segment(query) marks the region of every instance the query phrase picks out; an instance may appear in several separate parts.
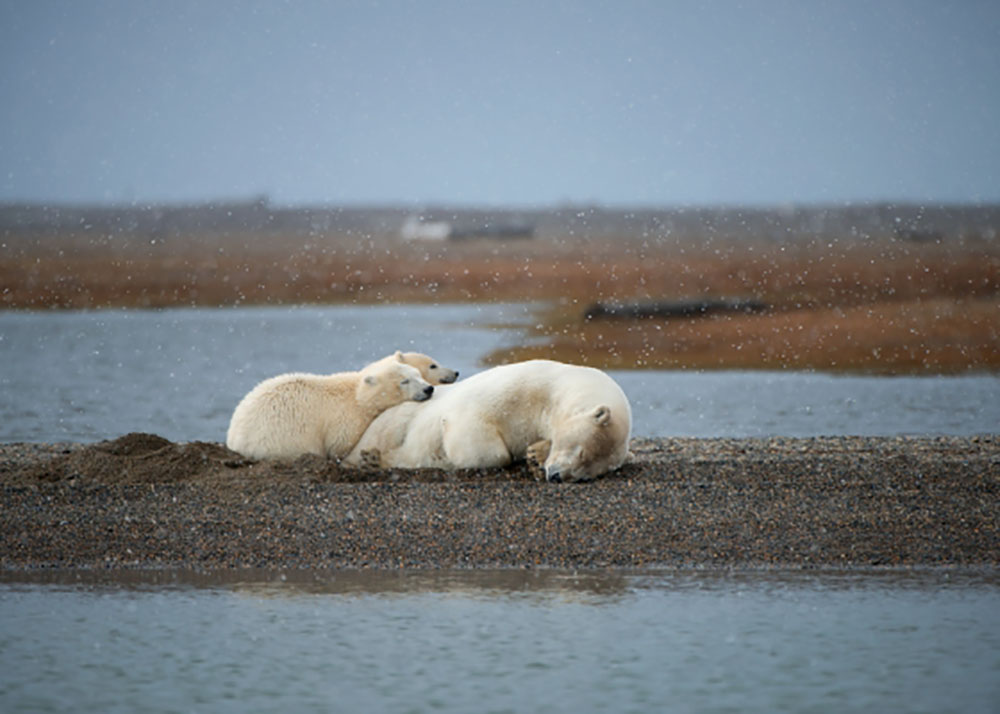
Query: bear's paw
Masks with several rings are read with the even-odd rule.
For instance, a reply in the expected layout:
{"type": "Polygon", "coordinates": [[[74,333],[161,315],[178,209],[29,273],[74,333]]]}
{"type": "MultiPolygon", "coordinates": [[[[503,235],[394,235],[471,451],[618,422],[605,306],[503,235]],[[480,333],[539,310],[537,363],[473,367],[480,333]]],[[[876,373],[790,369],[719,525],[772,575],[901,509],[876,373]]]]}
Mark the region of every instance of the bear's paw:
{"type": "Polygon", "coordinates": [[[381,454],[380,450],[376,448],[362,450],[360,454],[360,459],[359,468],[362,470],[371,471],[382,470],[382,465],[381,454]]]}
{"type": "Polygon", "coordinates": [[[533,477],[537,480],[546,480],[545,463],[550,453],[552,442],[549,440],[541,440],[529,446],[526,451],[526,459],[529,470],[533,477]]]}

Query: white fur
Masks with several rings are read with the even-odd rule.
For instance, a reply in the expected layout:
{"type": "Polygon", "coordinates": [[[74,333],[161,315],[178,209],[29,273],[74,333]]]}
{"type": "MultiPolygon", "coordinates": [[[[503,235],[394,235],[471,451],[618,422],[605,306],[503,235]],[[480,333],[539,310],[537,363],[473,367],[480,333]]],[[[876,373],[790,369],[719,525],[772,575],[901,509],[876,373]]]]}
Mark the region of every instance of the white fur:
{"type": "Polygon", "coordinates": [[[435,389],[425,381],[417,369],[391,356],[357,371],[325,375],[298,373],[284,374],[263,381],[244,397],[234,411],[227,434],[227,447],[251,459],[293,458],[306,453],[338,458],[348,453],[374,418],[387,408],[408,400],[427,400],[435,389]]]}
{"type": "Polygon", "coordinates": [[[585,480],[617,468],[626,460],[631,429],[631,408],[623,391],[606,373],[595,369],[544,360],[534,360],[489,369],[454,385],[438,387],[433,399],[424,403],[404,403],[386,410],[371,424],[344,462],[359,465],[364,459],[362,452],[377,452],[382,466],[405,468],[467,468],[503,466],[526,457],[530,447],[537,447],[540,442],[551,442],[550,447],[541,451],[548,480],[585,480]]]}

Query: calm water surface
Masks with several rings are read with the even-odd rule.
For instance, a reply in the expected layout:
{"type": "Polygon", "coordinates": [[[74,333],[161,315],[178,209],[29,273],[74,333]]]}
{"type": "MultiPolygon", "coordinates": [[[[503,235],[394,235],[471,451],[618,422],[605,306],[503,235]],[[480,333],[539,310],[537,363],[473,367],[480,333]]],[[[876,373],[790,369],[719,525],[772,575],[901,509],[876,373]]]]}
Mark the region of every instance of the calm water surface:
{"type": "MultiPolygon", "coordinates": [[[[91,312],[0,312],[0,441],[94,441],[134,431],[153,432],[174,440],[223,441],[233,407],[260,380],[287,371],[331,372],[355,368],[397,349],[423,351],[467,375],[481,369],[480,360],[488,352],[516,341],[517,335],[497,325],[522,324],[531,319],[530,305],[449,305],[445,306],[364,306],[95,311],[91,312]]],[[[765,436],[947,434],[995,433],[1000,425],[1000,376],[984,374],[949,377],[857,377],[805,372],[731,372],[633,371],[611,373],[623,386],[633,406],[636,436],[765,436]]]]}
{"type": "Polygon", "coordinates": [[[0,576],[0,707],[3,711],[240,712],[252,711],[565,712],[996,712],[1000,707],[1000,590],[995,575],[930,571],[913,574],[652,573],[648,574],[483,572],[349,574],[186,576],[177,573],[69,576],[61,581],[23,582],[25,575],[0,576]]]}

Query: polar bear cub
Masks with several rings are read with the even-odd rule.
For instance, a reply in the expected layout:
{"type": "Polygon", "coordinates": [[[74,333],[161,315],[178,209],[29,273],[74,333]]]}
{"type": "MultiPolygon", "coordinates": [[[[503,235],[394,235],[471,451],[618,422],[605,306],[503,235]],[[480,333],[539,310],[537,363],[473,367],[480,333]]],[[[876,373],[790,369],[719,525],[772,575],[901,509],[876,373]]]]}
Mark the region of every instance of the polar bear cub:
{"type": "Polygon", "coordinates": [[[374,418],[386,409],[408,400],[422,401],[430,398],[434,390],[416,367],[404,363],[399,352],[357,371],[323,375],[296,373],[280,375],[261,382],[243,398],[234,411],[227,434],[226,447],[249,458],[293,458],[306,453],[338,458],[347,454],[374,418]]]}
{"type": "Polygon", "coordinates": [[[395,360],[414,367],[420,371],[422,377],[432,385],[450,384],[456,381],[459,375],[457,370],[450,369],[441,365],[428,355],[416,352],[404,352],[398,351],[369,366],[382,363],[388,363],[395,360]]]}
{"type": "Polygon", "coordinates": [[[388,409],[375,419],[344,461],[354,465],[371,462],[374,454],[380,466],[404,468],[469,468],[503,466],[527,457],[538,462],[549,481],[585,481],[619,467],[626,460],[631,432],[631,409],[627,398],[617,383],[601,370],[545,360],[533,360],[489,369],[453,385],[439,387],[433,400],[425,403],[404,403],[388,409]]]}

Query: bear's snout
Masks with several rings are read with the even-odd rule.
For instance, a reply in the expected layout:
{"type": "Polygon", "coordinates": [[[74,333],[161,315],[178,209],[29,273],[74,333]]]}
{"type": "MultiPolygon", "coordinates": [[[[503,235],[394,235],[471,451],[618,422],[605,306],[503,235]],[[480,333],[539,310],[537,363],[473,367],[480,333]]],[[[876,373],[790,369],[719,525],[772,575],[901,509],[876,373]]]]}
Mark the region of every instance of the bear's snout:
{"type": "Polygon", "coordinates": [[[415,397],[416,401],[424,401],[431,398],[434,391],[434,386],[428,385],[415,397]]]}
{"type": "Polygon", "coordinates": [[[546,471],[546,481],[553,483],[562,483],[562,478],[560,469],[556,466],[551,466],[546,471]]]}

